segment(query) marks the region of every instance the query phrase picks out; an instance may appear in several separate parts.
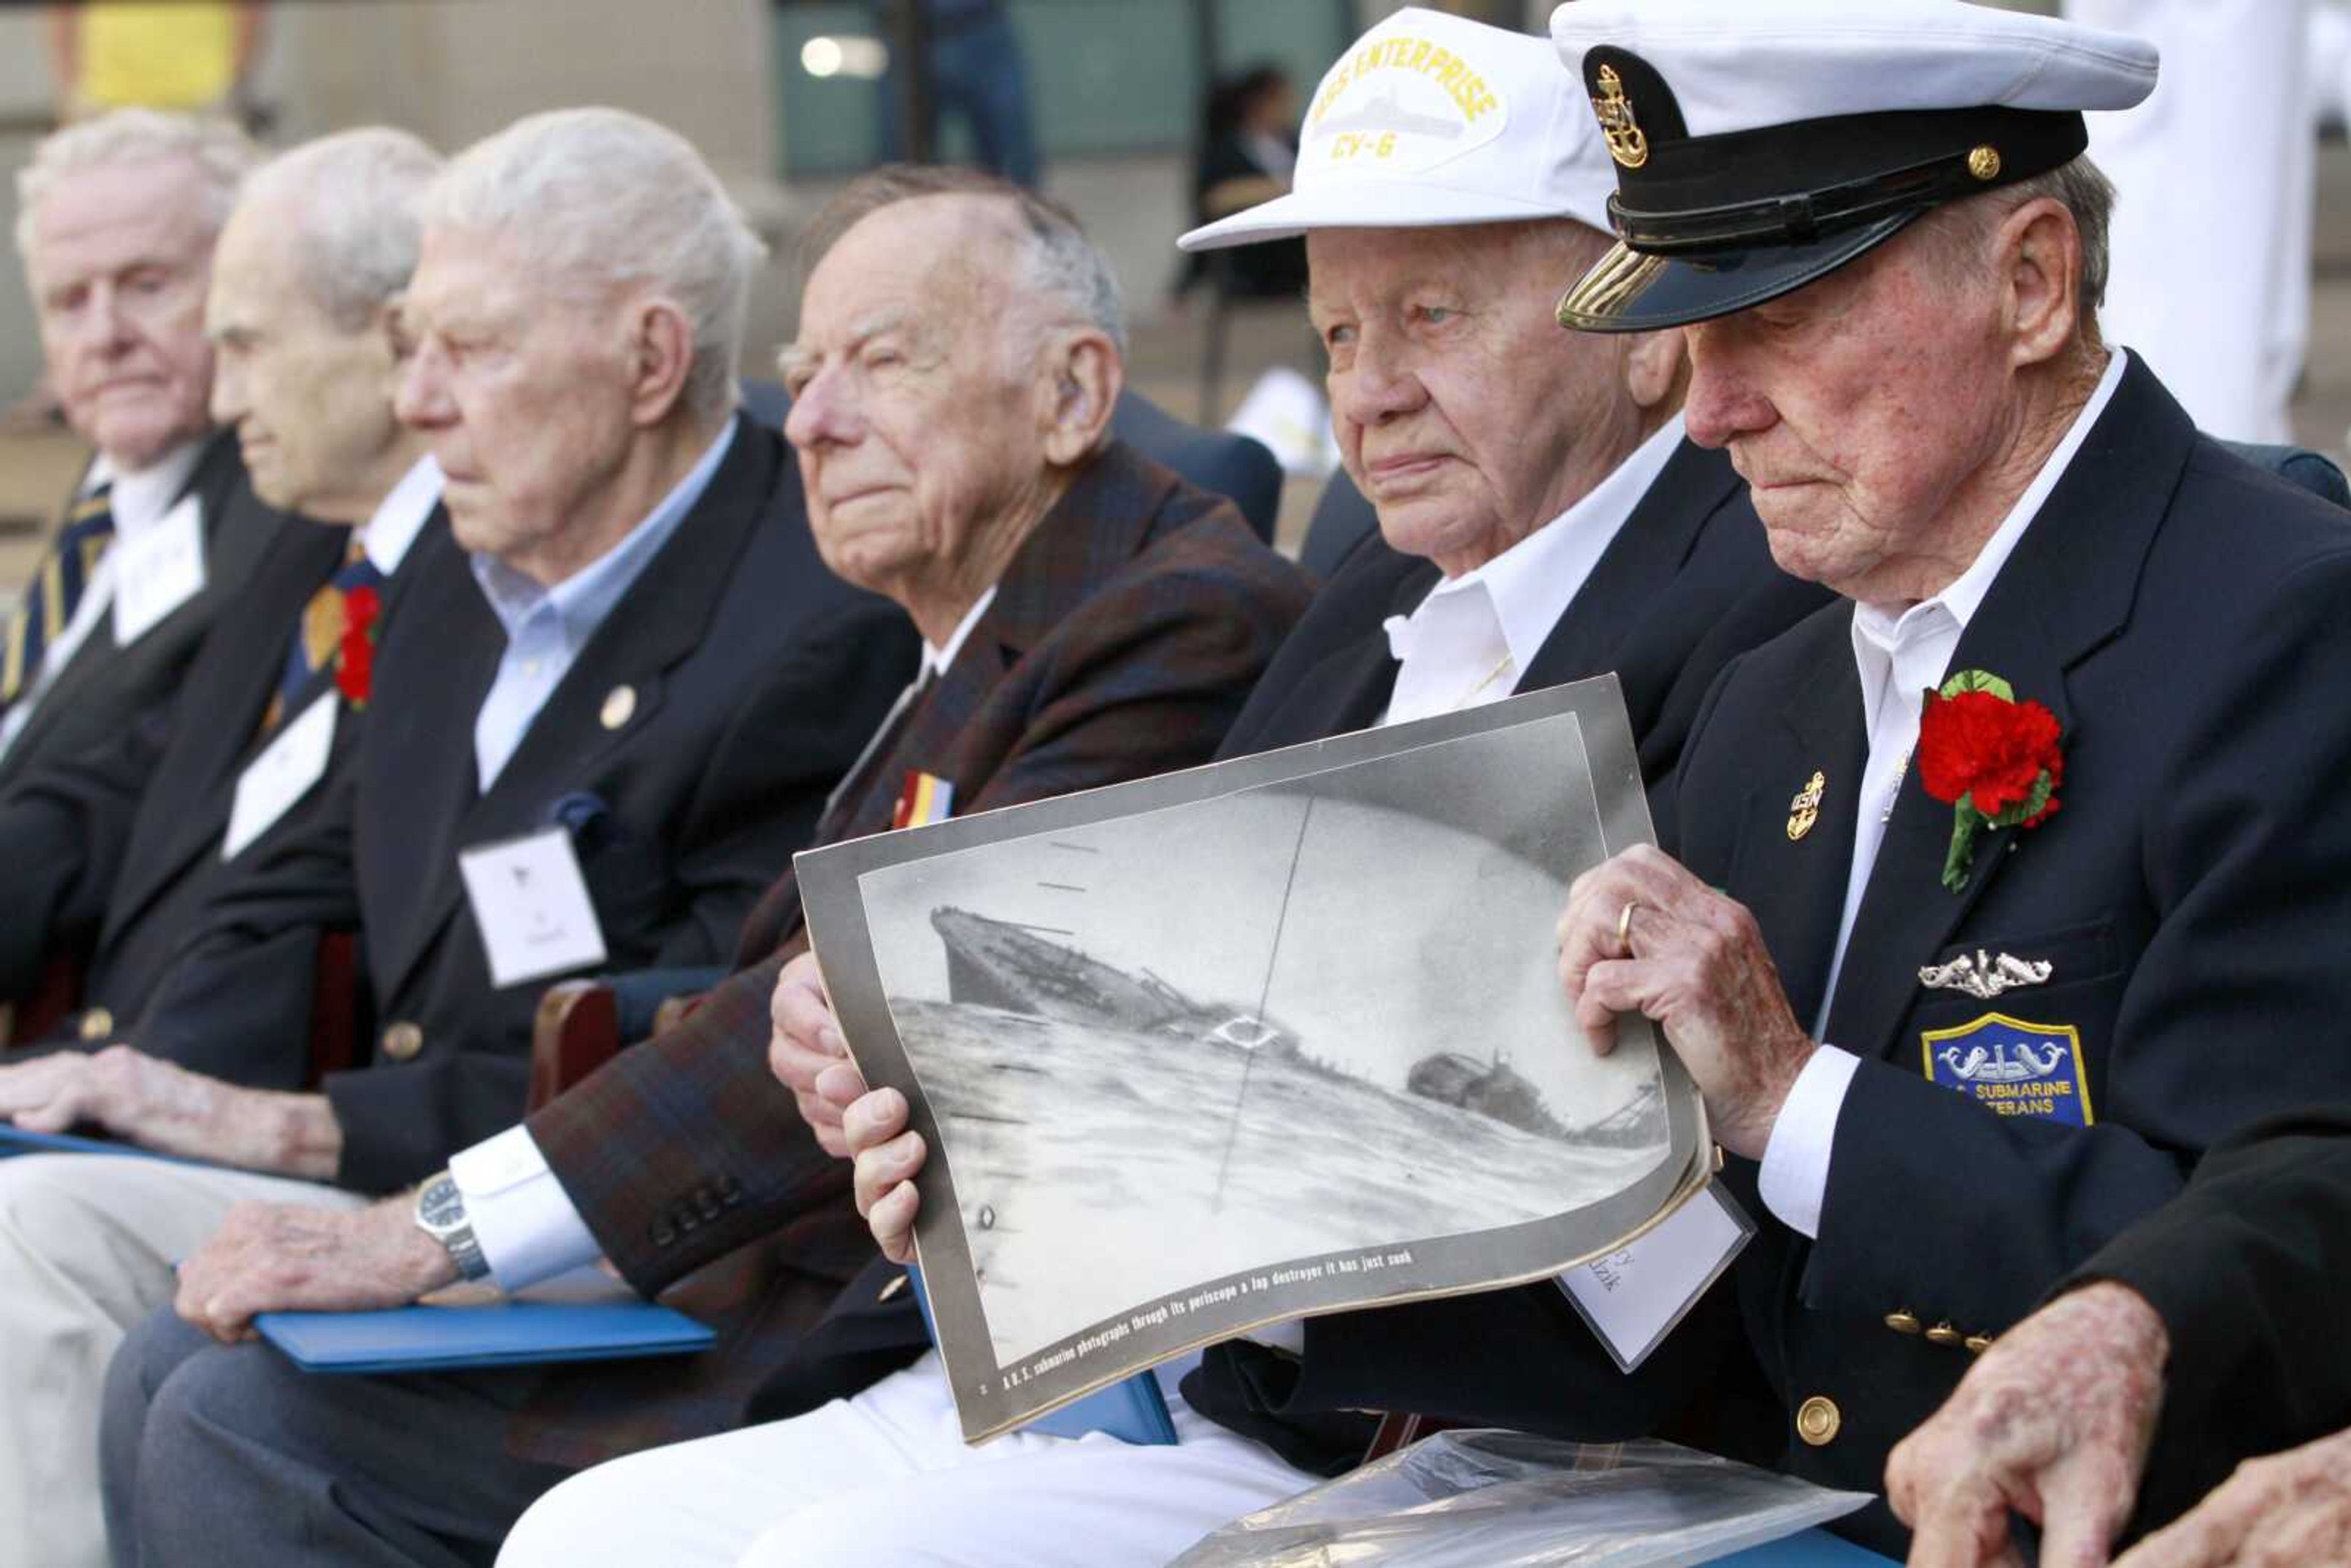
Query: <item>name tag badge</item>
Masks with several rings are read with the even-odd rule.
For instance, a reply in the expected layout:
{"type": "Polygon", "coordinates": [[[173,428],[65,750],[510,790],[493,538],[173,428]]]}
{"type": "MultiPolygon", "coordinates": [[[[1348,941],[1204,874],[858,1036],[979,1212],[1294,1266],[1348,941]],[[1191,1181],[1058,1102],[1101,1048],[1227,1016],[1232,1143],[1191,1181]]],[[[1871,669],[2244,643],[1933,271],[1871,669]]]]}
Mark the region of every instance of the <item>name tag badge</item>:
{"type": "Polygon", "coordinates": [[[1730,1196],[1714,1183],[1633,1244],[1557,1276],[1558,1285],[1625,1373],[1636,1370],[1726,1270],[1754,1234],[1755,1225],[1730,1196]]]}
{"type": "Polygon", "coordinates": [[[323,777],[329,761],[340,702],[331,691],[323,695],[284,727],[239,777],[235,790],[232,811],[223,843],[223,861],[233,860],[272,826],[323,777]]]}
{"type": "Polygon", "coordinates": [[[459,852],[460,869],[475,918],[485,942],[493,985],[500,988],[601,964],[608,956],[601,927],[568,831],[558,826],[522,838],[474,847],[459,852]]]}
{"type": "Polygon", "coordinates": [[[203,590],[206,581],[201,502],[193,495],[182,500],[153,525],[134,537],[119,539],[108,557],[113,567],[112,629],[117,646],[127,648],[203,590]]]}

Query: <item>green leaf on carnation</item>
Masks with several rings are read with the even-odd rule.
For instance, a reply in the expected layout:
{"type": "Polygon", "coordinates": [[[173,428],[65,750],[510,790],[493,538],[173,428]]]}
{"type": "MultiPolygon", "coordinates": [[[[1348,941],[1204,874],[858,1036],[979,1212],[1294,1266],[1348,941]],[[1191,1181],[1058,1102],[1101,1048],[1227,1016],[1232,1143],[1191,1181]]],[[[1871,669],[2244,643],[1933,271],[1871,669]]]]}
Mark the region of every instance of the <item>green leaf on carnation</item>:
{"type": "Polygon", "coordinates": [[[1991,819],[1992,826],[2003,828],[2018,826],[2040,813],[2047,805],[2054,791],[2055,782],[2048,768],[2042,768],[2028,796],[2022,801],[2009,808],[1991,819]]]}
{"type": "Polygon", "coordinates": [[[1971,669],[1956,673],[1947,679],[1939,690],[1939,695],[1947,699],[1970,692],[1985,692],[2011,704],[2015,701],[2014,690],[2009,682],[1986,671],[1971,669]]]}

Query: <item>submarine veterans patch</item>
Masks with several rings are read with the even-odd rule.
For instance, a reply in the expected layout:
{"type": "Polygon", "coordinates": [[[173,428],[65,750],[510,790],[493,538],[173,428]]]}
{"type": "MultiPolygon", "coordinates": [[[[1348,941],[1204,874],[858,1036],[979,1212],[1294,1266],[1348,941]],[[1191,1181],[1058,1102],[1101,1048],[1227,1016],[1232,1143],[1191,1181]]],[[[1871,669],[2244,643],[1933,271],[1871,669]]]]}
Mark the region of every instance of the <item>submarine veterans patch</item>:
{"type": "Polygon", "coordinates": [[[2034,1117],[2080,1127],[2094,1124],[2077,1029],[2035,1023],[1991,1011],[1963,1026],[1922,1033],[1925,1073],[1932,1082],[1964,1094],[2001,1114],[2034,1117]]]}

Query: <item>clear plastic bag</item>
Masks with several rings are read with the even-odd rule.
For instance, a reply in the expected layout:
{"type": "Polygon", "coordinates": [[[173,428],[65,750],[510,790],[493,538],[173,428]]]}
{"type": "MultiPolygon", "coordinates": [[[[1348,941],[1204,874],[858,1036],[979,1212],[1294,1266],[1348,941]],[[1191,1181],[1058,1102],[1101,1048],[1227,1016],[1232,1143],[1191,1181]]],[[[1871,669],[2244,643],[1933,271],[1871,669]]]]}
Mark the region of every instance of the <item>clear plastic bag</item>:
{"type": "Polygon", "coordinates": [[[1446,1431],[1337,1479],[1229,1523],[1186,1551],[1169,1568],[1678,1568],[1763,1543],[1842,1516],[1868,1503],[1869,1494],[1837,1491],[1661,1441],[1585,1446],[1502,1430],[1446,1431]]]}

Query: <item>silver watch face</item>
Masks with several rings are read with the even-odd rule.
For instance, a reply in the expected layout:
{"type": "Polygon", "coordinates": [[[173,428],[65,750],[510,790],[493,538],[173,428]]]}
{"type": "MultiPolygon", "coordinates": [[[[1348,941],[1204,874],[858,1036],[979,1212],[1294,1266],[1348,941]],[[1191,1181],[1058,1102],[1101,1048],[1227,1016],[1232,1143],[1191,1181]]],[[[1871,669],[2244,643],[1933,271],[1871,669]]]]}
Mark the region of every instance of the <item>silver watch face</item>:
{"type": "Polygon", "coordinates": [[[456,1226],[465,1222],[465,1211],[462,1195],[453,1180],[444,1177],[431,1184],[419,1195],[417,1217],[424,1226],[437,1229],[456,1226]]]}

